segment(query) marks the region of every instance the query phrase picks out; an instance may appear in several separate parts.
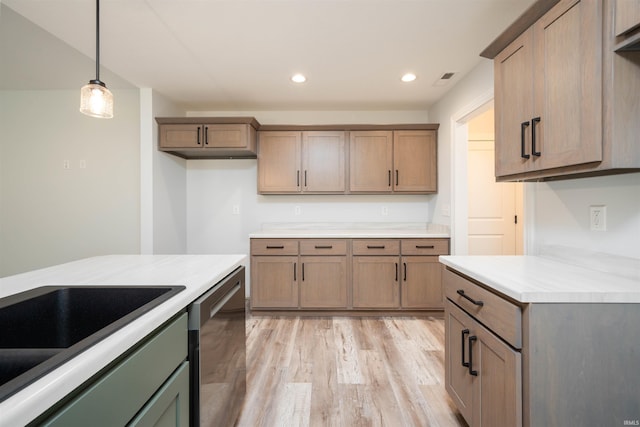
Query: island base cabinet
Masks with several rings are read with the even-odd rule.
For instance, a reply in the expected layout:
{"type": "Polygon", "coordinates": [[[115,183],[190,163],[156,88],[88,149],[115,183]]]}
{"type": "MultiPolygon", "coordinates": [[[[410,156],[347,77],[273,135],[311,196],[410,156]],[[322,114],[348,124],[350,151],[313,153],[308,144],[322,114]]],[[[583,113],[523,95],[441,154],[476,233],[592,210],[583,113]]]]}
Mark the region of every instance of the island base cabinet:
{"type": "Polygon", "coordinates": [[[69,400],[61,403],[61,407],[55,407],[40,419],[35,420],[33,425],[70,427],[79,426],[107,427],[128,425],[138,414],[141,425],[154,425],[162,419],[166,410],[180,416],[170,425],[188,426],[189,413],[188,404],[189,397],[188,382],[187,341],[187,314],[185,313],[167,324],[158,332],[108,371],[92,381],[87,387],[69,400]],[[182,371],[187,371],[186,385],[183,375],[182,371]]]}
{"type": "Polygon", "coordinates": [[[445,338],[446,354],[445,367],[446,389],[463,416],[471,427],[518,427],[522,425],[522,365],[521,354],[511,348],[449,300],[445,306],[446,331],[445,338]]]}

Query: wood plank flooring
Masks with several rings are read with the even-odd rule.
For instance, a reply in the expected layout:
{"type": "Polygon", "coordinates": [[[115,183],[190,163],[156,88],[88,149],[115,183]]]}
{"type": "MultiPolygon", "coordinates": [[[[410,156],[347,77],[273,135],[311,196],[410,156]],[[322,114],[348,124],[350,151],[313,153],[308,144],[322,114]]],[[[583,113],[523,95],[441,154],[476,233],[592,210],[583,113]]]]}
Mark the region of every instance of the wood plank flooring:
{"type": "Polygon", "coordinates": [[[444,386],[444,320],[431,317],[331,317],[257,316],[249,315],[247,322],[247,396],[238,425],[247,427],[324,426],[467,426],[447,396],[444,386]]]}

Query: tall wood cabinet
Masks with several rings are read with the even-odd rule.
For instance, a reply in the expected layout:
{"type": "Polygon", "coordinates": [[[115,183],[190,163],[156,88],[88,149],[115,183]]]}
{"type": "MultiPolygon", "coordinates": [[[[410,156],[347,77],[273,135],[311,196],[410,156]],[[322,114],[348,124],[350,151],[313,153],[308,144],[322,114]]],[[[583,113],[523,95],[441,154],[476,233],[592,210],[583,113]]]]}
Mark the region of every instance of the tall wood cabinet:
{"type": "Polygon", "coordinates": [[[539,0],[480,55],[494,59],[495,93],[496,176],[499,181],[541,179],[598,175],[640,171],[640,120],[640,104],[627,94],[640,91],[640,51],[616,52],[616,32],[635,26],[633,17],[628,21],[618,16],[627,14],[625,7],[636,8],[621,0],[563,0],[557,1],[539,0]]]}
{"type": "Polygon", "coordinates": [[[261,131],[259,135],[258,168],[258,192],[263,194],[272,193],[284,194],[289,193],[339,193],[345,191],[345,159],[346,153],[344,132],[336,131],[261,131]]]}

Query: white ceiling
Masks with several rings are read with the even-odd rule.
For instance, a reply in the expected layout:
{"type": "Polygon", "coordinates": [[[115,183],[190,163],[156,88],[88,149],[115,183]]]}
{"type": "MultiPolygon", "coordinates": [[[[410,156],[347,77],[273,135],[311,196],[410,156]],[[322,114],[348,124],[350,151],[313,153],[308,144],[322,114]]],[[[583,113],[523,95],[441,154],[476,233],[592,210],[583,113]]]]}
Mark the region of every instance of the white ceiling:
{"type": "MultiPolygon", "coordinates": [[[[101,78],[110,88],[151,87],[189,110],[426,110],[465,74],[481,61],[479,53],[517,17],[532,4],[534,0],[101,0],[101,78]],[[447,86],[433,86],[444,72],[457,73],[447,86]],[[300,86],[288,80],[296,72],[304,73],[309,80],[300,86]],[[399,80],[405,72],[417,73],[418,79],[410,85],[399,80]]],[[[0,88],[13,89],[79,87],[94,77],[95,72],[90,60],[95,57],[95,2],[91,0],[0,0],[7,8],[3,6],[0,48],[2,63],[0,88]]]]}

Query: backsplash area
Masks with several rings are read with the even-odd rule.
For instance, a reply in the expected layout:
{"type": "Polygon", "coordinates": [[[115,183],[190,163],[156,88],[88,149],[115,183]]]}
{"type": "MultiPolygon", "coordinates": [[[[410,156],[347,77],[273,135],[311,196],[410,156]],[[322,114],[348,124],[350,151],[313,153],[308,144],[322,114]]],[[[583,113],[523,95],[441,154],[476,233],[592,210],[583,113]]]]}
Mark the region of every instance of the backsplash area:
{"type": "Polygon", "coordinates": [[[640,259],[640,194],[640,173],[618,175],[529,184],[527,190],[532,192],[532,197],[535,208],[532,226],[534,252],[539,253],[545,246],[557,245],[640,259]],[[606,231],[592,231],[590,224],[590,206],[606,206],[606,231]]]}

